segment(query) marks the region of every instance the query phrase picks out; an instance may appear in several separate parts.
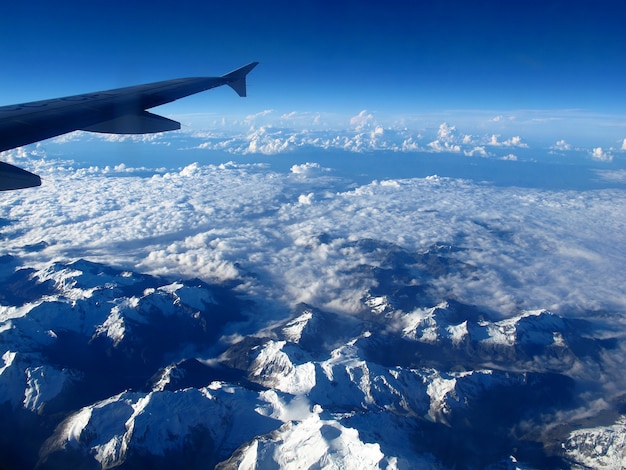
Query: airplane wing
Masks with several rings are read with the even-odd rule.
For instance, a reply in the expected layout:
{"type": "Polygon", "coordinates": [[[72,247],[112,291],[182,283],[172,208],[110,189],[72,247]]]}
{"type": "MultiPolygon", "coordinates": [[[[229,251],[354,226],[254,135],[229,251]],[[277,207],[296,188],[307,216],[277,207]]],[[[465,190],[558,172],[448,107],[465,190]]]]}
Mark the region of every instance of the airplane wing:
{"type": "MultiPolygon", "coordinates": [[[[176,79],[61,98],[0,107],[0,152],[77,130],[121,134],[138,134],[160,132],[180,129],[180,123],[170,119],[148,112],[148,109],[194,94],[227,84],[241,97],[246,97],[246,76],[259,62],[254,62],[219,77],[201,77],[176,79]]],[[[36,175],[9,164],[0,162],[0,191],[37,186],[41,184],[40,178],[36,175]]]]}

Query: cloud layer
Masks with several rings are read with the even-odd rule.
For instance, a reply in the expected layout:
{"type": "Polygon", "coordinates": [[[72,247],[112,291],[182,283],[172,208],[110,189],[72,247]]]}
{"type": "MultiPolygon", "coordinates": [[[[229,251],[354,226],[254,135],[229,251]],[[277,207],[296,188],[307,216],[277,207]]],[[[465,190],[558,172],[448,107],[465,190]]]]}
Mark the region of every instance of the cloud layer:
{"type": "MultiPolygon", "coordinates": [[[[271,155],[311,150],[338,150],[356,153],[384,151],[401,152],[454,153],[473,157],[510,158],[511,154],[526,160],[543,159],[550,155],[570,156],[585,160],[610,161],[610,156],[621,156],[625,150],[622,116],[599,116],[575,110],[535,111],[529,110],[517,111],[504,115],[486,111],[456,111],[426,114],[388,116],[368,110],[362,110],[352,115],[335,115],[328,113],[294,111],[285,113],[268,109],[244,117],[209,115],[172,116],[184,124],[182,135],[187,139],[186,147],[223,151],[240,155],[254,154],[271,155]]],[[[169,143],[171,138],[126,136],[121,140],[138,139],[155,143],[169,143]]],[[[120,140],[118,136],[99,139],[120,140]]]]}
{"type": "Polygon", "coordinates": [[[360,266],[377,266],[378,257],[354,244],[356,240],[373,239],[395,244],[411,252],[422,252],[439,243],[459,248],[454,257],[477,268],[471,279],[452,275],[435,281],[442,297],[452,297],[509,315],[521,308],[549,308],[559,311],[590,309],[622,310],[626,304],[623,292],[626,237],[625,193],[621,190],[581,191],[554,191],[499,187],[440,177],[375,181],[360,186],[334,176],[315,161],[292,166],[288,172],[279,172],[254,164],[189,165],[177,171],[135,171],[128,167],[75,169],[62,161],[46,161],[38,168],[46,183],[39,189],[2,194],[0,213],[3,254],[19,255],[27,266],[35,266],[55,260],[85,258],[173,278],[197,276],[212,281],[239,280],[247,292],[290,305],[302,302],[337,311],[352,312],[362,307],[362,298],[375,281],[366,274],[357,275],[360,266]]]}

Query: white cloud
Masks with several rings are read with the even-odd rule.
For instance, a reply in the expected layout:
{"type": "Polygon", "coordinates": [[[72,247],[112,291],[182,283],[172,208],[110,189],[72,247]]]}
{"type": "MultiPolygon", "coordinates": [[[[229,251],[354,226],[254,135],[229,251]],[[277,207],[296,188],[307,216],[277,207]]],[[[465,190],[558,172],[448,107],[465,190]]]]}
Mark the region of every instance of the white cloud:
{"type": "Polygon", "coordinates": [[[499,136],[494,134],[493,133],[489,139],[488,145],[494,146],[509,147],[513,147],[526,148],[529,146],[523,142],[520,136],[515,136],[511,138],[501,142],[498,140],[499,136]]]}
{"type": "Polygon", "coordinates": [[[455,126],[450,126],[445,122],[441,124],[440,125],[437,134],[438,139],[445,142],[448,142],[452,140],[453,134],[455,132],[456,128],[455,126]]]}
{"type": "Polygon", "coordinates": [[[272,155],[282,153],[294,149],[297,145],[297,138],[293,135],[286,136],[282,134],[282,131],[272,132],[270,128],[263,126],[252,131],[247,135],[248,146],[241,152],[245,154],[250,153],[258,153],[272,155]]]}
{"type": "Polygon", "coordinates": [[[591,152],[591,154],[592,158],[597,160],[604,161],[612,161],[613,159],[613,155],[609,152],[605,151],[602,147],[595,147],[591,152]]]}
{"type": "Polygon", "coordinates": [[[21,256],[25,264],[35,266],[57,260],[81,257],[117,265],[127,269],[175,277],[200,277],[210,281],[240,279],[242,293],[292,305],[302,301],[333,310],[351,312],[362,309],[362,298],[375,281],[362,266],[381,264],[381,252],[367,250],[355,242],[366,238],[396,244],[412,252],[420,252],[439,242],[464,248],[451,256],[476,268],[471,278],[457,274],[435,280],[434,287],[444,296],[510,313],[520,308],[551,308],[565,312],[572,308],[625,308],[626,298],[623,292],[626,234],[625,193],[617,191],[557,192],[518,188],[495,187],[444,178],[390,180],[352,187],[350,182],[329,177],[315,161],[293,166],[289,172],[277,173],[260,166],[230,164],[217,166],[189,165],[179,171],[140,177],[122,167],[123,175],[94,169],[90,172],[73,170],[61,162],[49,162],[44,186],[36,190],[3,194],[0,218],[9,222],[2,227],[3,251],[21,256]],[[48,244],[37,253],[23,249],[43,241],[48,244]]]}
{"type": "Polygon", "coordinates": [[[450,152],[457,153],[461,151],[461,146],[456,144],[452,144],[449,142],[442,142],[438,140],[433,141],[428,144],[432,151],[439,152],[450,152]]]}
{"type": "Polygon", "coordinates": [[[264,118],[270,115],[275,111],[269,109],[258,112],[254,114],[247,115],[244,119],[244,123],[248,125],[255,125],[259,119],[264,118]]]}
{"type": "Polygon", "coordinates": [[[418,142],[416,142],[414,137],[411,136],[403,140],[399,148],[400,151],[407,152],[412,152],[421,151],[422,149],[418,142]]]}
{"type": "Polygon", "coordinates": [[[13,164],[17,164],[18,161],[22,159],[28,158],[28,154],[24,148],[20,146],[20,148],[0,152],[0,161],[4,161],[13,164]]]}
{"type": "Polygon", "coordinates": [[[301,112],[291,111],[293,112],[286,113],[280,116],[281,122],[285,125],[296,125],[301,126],[306,129],[308,126],[316,127],[322,124],[323,118],[321,113],[317,112],[313,113],[307,112],[301,112]]]}
{"type": "Polygon", "coordinates": [[[474,147],[470,150],[465,150],[464,153],[466,156],[470,156],[472,157],[477,156],[484,157],[488,157],[489,155],[484,146],[477,146],[475,147],[474,147]]]}
{"type": "Polygon", "coordinates": [[[621,150],[626,150],[626,138],[625,138],[622,143],[621,148],[621,150]]]}
{"type": "Polygon", "coordinates": [[[571,145],[568,143],[563,139],[560,139],[562,140],[557,141],[554,146],[550,147],[554,150],[561,151],[567,151],[571,150],[571,145]]]}
{"type": "Polygon", "coordinates": [[[298,198],[298,202],[299,204],[310,205],[312,202],[314,195],[312,192],[305,195],[306,194],[301,194],[298,198]]]}
{"type": "Polygon", "coordinates": [[[607,181],[622,183],[626,183],[626,170],[596,170],[596,173],[603,179],[607,181]]]}
{"type": "Polygon", "coordinates": [[[440,123],[437,133],[437,140],[432,141],[428,145],[432,151],[439,152],[450,152],[457,153],[461,151],[461,147],[456,141],[455,131],[456,131],[455,126],[449,126],[446,122],[440,123]]]}
{"type": "Polygon", "coordinates": [[[362,110],[359,114],[350,118],[350,126],[354,128],[358,131],[360,131],[364,129],[368,126],[372,124],[374,119],[374,115],[365,110],[362,110]]]}
{"type": "Polygon", "coordinates": [[[311,162],[307,162],[303,164],[294,164],[290,169],[291,173],[298,175],[312,175],[318,173],[323,170],[319,163],[311,162]]]}

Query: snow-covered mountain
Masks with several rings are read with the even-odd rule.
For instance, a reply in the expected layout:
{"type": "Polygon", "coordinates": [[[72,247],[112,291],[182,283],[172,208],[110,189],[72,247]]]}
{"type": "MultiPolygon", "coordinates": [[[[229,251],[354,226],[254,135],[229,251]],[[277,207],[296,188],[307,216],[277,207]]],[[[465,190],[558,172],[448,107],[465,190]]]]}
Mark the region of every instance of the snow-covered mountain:
{"type": "Polygon", "coordinates": [[[436,245],[426,253],[410,253],[392,245],[367,239],[352,243],[358,250],[381,253],[377,266],[360,265],[358,275],[372,278],[359,313],[347,315],[299,303],[286,317],[246,295],[245,286],[233,284],[210,285],[198,279],[173,281],[82,260],[27,269],[11,255],[0,258],[0,353],[0,448],[1,468],[211,468],[471,468],[561,468],[570,465],[617,468],[624,463],[623,407],[619,393],[605,391],[599,376],[610,374],[608,359],[622,344],[606,333],[598,316],[572,320],[544,310],[524,311],[504,319],[495,312],[437,296],[428,280],[460,273],[471,278],[472,268],[449,256],[456,248],[436,245]]]}

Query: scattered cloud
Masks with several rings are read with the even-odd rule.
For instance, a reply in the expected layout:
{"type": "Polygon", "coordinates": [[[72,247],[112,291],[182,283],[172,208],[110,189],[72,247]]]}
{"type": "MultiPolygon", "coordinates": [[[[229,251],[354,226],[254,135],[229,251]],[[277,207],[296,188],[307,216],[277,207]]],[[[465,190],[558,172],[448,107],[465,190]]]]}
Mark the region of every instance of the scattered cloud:
{"type": "Polygon", "coordinates": [[[311,162],[307,162],[303,164],[294,164],[290,169],[291,173],[298,175],[306,175],[310,176],[319,173],[323,171],[328,171],[328,169],[324,169],[319,163],[311,162]]]}
{"type": "Polygon", "coordinates": [[[438,139],[442,141],[447,142],[451,141],[453,139],[453,135],[456,130],[456,126],[450,126],[445,122],[439,126],[439,128],[437,134],[438,139]]]}
{"type": "Polygon", "coordinates": [[[621,150],[626,150],[626,138],[625,138],[622,143],[621,148],[621,150]]]}
{"type": "Polygon", "coordinates": [[[477,146],[469,150],[465,150],[464,153],[467,156],[473,157],[476,156],[483,157],[487,157],[490,155],[486,150],[484,146],[477,146]]]}
{"type": "Polygon", "coordinates": [[[296,136],[292,135],[284,135],[281,130],[275,133],[268,127],[263,126],[253,130],[247,135],[248,145],[242,152],[243,154],[252,153],[259,153],[269,155],[277,154],[292,150],[298,145],[296,136]]]}
{"type": "Polygon", "coordinates": [[[305,194],[301,194],[298,198],[298,203],[300,204],[309,205],[311,204],[313,199],[314,193],[310,192],[312,193],[305,194]]]}
{"type": "MultiPolygon", "coordinates": [[[[335,150],[358,153],[385,151],[406,152],[452,153],[498,159],[509,156],[509,149],[536,149],[532,156],[527,152],[515,152],[518,159],[537,158],[542,150],[546,156],[570,150],[575,157],[608,161],[616,151],[624,150],[626,145],[621,138],[616,149],[610,148],[610,142],[615,142],[616,138],[599,140],[609,142],[608,146],[598,147],[595,139],[594,145],[574,147],[564,139],[557,140],[553,146],[544,147],[546,126],[556,126],[559,135],[563,133],[564,117],[560,115],[556,117],[537,112],[529,116],[516,118],[506,115],[479,115],[456,112],[452,115],[394,118],[382,118],[375,113],[364,109],[354,115],[341,116],[328,113],[296,111],[284,112],[268,109],[243,117],[206,115],[195,128],[184,127],[178,134],[187,140],[182,149],[206,149],[242,155],[247,154],[275,155],[312,149],[335,150]],[[541,139],[535,141],[532,133],[540,131],[541,139]],[[449,117],[458,120],[453,125],[449,117]],[[198,130],[198,125],[204,126],[205,130],[198,130]]],[[[149,143],[161,146],[173,145],[172,133],[131,136],[96,134],[79,131],[50,140],[53,146],[84,142],[94,139],[114,143],[127,141],[149,143]]],[[[579,119],[578,125],[588,125],[588,120],[579,119]]],[[[50,147],[51,143],[42,143],[42,147],[50,147]]],[[[575,131],[578,139],[581,132],[575,131]]],[[[11,158],[21,158],[14,154],[11,158]]]]}
{"type": "Polygon", "coordinates": [[[360,131],[366,128],[373,123],[374,118],[373,114],[372,114],[365,110],[362,110],[359,114],[350,118],[350,126],[354,128],[355,130],[360,131]]]}
{"type": "Polygon", "coordinates": [[[523,142],[520,136],[515,136],[508,139],[504,141],[498,141],[499,135],[492,134],[489,140],[488,145],[494,146],[507,147],[513,147],[526,148],[529,146],[523,142]]]}
{"type": "Polygon", "coordinates": [[[568,143],[563,139],[562,139],[558,141],[557,141],[554,146],[551,147],[551,149],[559,151],[568,151],[572,148],[570,144],[568,143]]]}
{"type": "Polygon", "coordinates": [[[606,151],[601,147],[596,147],[591,151],[591,155],[593,159],[601,161],[611,161],[613,160],[613,156],[610,152],[606,151]]]}
{"type": "Polygon", "coordinates": [[[456,143],[457,138],[455,134],[456,128],[447,124],[446,122],[440,123],[437,133],[437,139],[429,143],[428,146],[432,151],[439,152],[452,152],[457,153],[461,151],[461,146],[456,143]]]}
{"type": "Polygon", "coordinates": [[[269,110],[265,110],[252,114],[248,115],[244,118],[243,122],[248,125],[253,126],[257,124],[259,120],[268,116],[272,114],[275,111],[267,109],[269,110]]]}
{"type": "Polygon", "coordinates": [[[461,151],[460,145],[447,142],[442,142],[438,140],[429,143],[428,146],[432,151],[437,152],[450,152],[457,153],[461,151]]]}
{"type": "Polygon", "coordinates": [[[603,179],[607,181],[615,182],[620,183],[626,183],[626,170],[622,169],[623,170],[596,170],[595,172],[603,179]]]}

